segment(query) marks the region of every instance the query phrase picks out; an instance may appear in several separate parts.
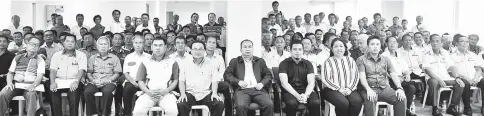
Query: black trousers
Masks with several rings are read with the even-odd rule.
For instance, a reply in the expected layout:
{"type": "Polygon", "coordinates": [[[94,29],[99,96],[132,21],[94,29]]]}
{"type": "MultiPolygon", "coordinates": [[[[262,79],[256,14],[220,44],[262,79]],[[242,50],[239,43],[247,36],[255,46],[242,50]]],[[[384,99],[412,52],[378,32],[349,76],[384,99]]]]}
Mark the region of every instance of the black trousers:
{"type": "Polygon", "coordinates": [[[99,88],[94,85],[89,83],[88,85],[87,83],[85,90],[83,94],[85,99],[86,105],[86,113],[87,115],[91,115],[98,114],[98,112],[100,112],[102,113],[98,115],[109,115],[111,110],[111,105],[113,101],[113,93],[112,93],[115,89],[116,85],[111,83],[109,84],[104,85],[103,87],[99,88]],[[101,98],[101,107],[96,107],[96,105],[94,93],[101,91],[103,95],[101,98]]]}
{"type": "Polygon", "coordinates": [[[135,86],[131,83],[130,82],[126,82],[123,89],[122,90],[124,106],[123,114],[127,116],[131,116],[134,106],[133,101],[137,101],[135,99],[135,93],[140,90],[140,89],[135,86]]]}
{"type": "MultiPolygon", "coordinates": [[[[481,90],[484,89],[484,78],[483,78],[478,82],[477,87],[481,88],[481,90]]],[[[481,97],[484,98],[484,92],[481,91],[481,97]]],[[[482,106],[484,106],[484,102],[482,102],[483,105],[482,106]]],[[[484,99],[483,98],[483,100],[484,100],[484,99]]],[[[484,108],[484,107],[483,107],[483,108],[484,108]]]]}
{"type": "MultiPolygon", "coordinates": [[[[301,104],[293,95],[287,92],[282,92],[282,98],[285,104],[284,112],[285,112],[287,116],[296,116],[299,104],[301,104]]],[[[315,92],[312,92],[309,97],[306,104],[309,110],[309,116],[320,116],[321,112],[320,105],[320,100],[318,96],[315,92]]]]}
{"type": "Polygon", "coordinates": [[[195,97],[191,94],[186,92],[187,100],[186,102],[181,102],[177,104],[178,109],[179,113],[179,116],[189,116],[192,109],[191,107],[194,105],[206,105],[210,110],[211,116],[222,116],[222,114],[224,110],[224,104],[222,101],[212,100],[211,98],[211,94],[210,94],[206,96],[201,100],[200,101],[196,101],[195,97]]]}
{"type": "MultiPolygon", "coordinates": [[[[414,98],[414,96],[417,90],[417,83],[416,83],[412,81],[408,81],[410,82],[403,81],[401,84],[401,85],[404,90],[406,96],[407,102],[407,109],[410,109],[412,103],[414,98]]],[[[390,86],[394,89],[396,90],[397,88],[393,82],[394,81],[390,81],[390,86]]]]}
{"type": "Polygon", "coordinates": [[[232,100],[230,99],[231,97],[229,85],[229,83],[225,81],[220,81],[218,84],[218,93],[222,93],[225,99],[224,101],[225,111],[225,116],[231,116],[233,115],[232,106],[232,100]]]}
{"type": "Polygon", "coordinates": [[[330,88],[325,88],[323,91],[325,100],[326,100],[335,106],[335,111],[338,116],[358,116],[361,110],[363,105],[363,101],[360,94],[356,91],[351,92],[351,94],[347,96],[345,96],[341,93],[337,91],[329,89],[330,88]]]}
{"type": "Polygon", "coordinates": [[[115,116],[117,116],[121,113],[119,112],[123,112],[121,108],[122,107],[123,97],[124,93],[123,95],[123,87],[122,83],[124,82],[124,76],[121,76],[119,80],[116,83],[116,87],[115,91],[116,91],[114,95],[115,109],[115,116]]]}
{"type": "Polygon", "coordinates": [[[272,101],[267,91],[261,91],[257,90],[254,88],[250,88],[246,89],[239,89],[239,90],[235,92],[235,98],[236,116],[248,116],[248,109],[250,104],[252,103],[256,103],[259,105],[260,109],[260,116],[273,116],[274,110],[274,106],[272,101]]]}
{"type": "MultiPolygon", "coordinates": [[[[460,101],[461,97],[462,99],[465,107],[471,106],[470,105],[470,100],[471,94],[469,82],[465,80],[461,80],[465,83],[465,87],[460,87],[455,80],[446,80],[445,83],[449,86],[453,86],[452,88],[453,94],[451,97],[451,104],[454,105],[458,105],[460,101]]],[[[437,101],[437,99],[438,89],[441,87],[439,83],[436,79],[431,78],[431,79],[428,80],[429,90],[429,94],[432,94],[433,96],[433,106],[438,106],[438,105],[440,101],[437,101]]]]}
{"type": "Polygon", "coordinates": [[[62,100],[61,93],[67,93],[67,97],[69,102],[69,114],[70,116],[74,116],[78,115],[79,110],[78,112],[80,97],[80,93],[82,90],[82,83],[80,83],[78,87],[75,91],[70,91],[70,89],[59,89],[55,92],[50,91],[51,97],[53,99],[51,99],[52,115],[55,116],[62,116],[62,100]]]}

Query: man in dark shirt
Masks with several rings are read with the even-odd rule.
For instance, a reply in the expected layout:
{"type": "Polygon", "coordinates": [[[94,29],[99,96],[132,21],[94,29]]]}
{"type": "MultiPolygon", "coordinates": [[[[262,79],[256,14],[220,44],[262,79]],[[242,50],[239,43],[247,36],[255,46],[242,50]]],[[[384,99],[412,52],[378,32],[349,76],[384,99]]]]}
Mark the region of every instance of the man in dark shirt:
{"type": "Polygon", "coordinates": [[[299,41],[292,42],[290,47],[291,51],[291,57],[284,60],[280,63],[279,68],[279,75],[282,87],[283,88],[282,93],[282,98],[286,105],[285,110],[284,108],[285,113],[289,116],[295,116],[299,104],[307,104],[309,111],[309,116],[320,116],[320,100],[316,93],[313,92],[315,85],[314,69],[310,61],[305,59],[301,58],[303,54],[303,44],[299,41]]]}
{"type": "Polygon", "coordinates": [[[3,88],[6,84],[6,77],[8,72],[8,68],[9,68],[12,61],[15,56],[15,54],[8,51],[7,52],[8,41],[8,37],[3,35],[0,35],[0,70],[0,89],[4,89],[3,88]]]}
{"type": "MultiPolygon", "coordinates": [[[[126,56],[130,53],[131,53],[129,50],[125,49],[122,48],[123,43],[124,39],[123,35],[119,33],[115,33],[112,40],[112,46],[109,51],[109,53],[110,53],[117,56],[120,60],[120,64],[124,64],[124,60],[126,56]]],[[[120,112],[120,107],[122,103],[123,88],[124,76],[120,76],[118,79],[116,86],[115,95],[114,94],[115,100],[115,114],[118,115],[121,111],[120,112]]]]}

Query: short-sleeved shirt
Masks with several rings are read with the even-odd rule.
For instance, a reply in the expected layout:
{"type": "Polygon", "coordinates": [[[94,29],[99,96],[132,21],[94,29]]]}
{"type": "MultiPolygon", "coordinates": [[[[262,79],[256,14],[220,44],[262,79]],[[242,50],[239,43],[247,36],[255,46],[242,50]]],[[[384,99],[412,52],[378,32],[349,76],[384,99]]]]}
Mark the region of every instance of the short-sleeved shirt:
{"type": "Polygon", "coordinates": [[[127,55],[125,59],[124,64],[123,73],[127,73],[133,78],[136,80],[138,78],[136,78],[138,71],[138,69],[140,65],[143,61],[148,60],[151,58],[151,55],[143,52],[142,55],[138,55],[137,53],[132,53],[127,55]]]}
{"type": "Polygon", "coordinates": [[[313,67],[313,69],[316,75],[319,75],[321,73],[321,69],[324,62],[328,57],[329,59],[329,55],[327,55],[323,53],[320,52],[319,54],[310,53],[307,55],[303,55],[302,59],[303,58],[309,61],[310,61],[313,67]]]}
{"type": "Polygon", "coordinates": [[[477,67],[479,68],[483,66],[483,62],[481,57],[480,59],[477,55],[470,51],[468,51],[465,53],[459,52],[461,51],[455,51],[457,52],[453,53],[450,55],[452,59],[454,62],[454,66],[456,67],[459,74],[464,75],[468,77],[468,79],[472,79],[475,78],[475,74],[476,72],[475,67],[477,67]]]}
{"type": "Polygon", "coordinates": [[[118,50],[114,50],[112,47],[109,51],[109,53],[110,53],[117,56],[120,60],[121,64],[124,64],[125,57],[132,52],[129,51],[129,50],[121,48],[118,50]]]}
{"type": "Polygon", "coordinates": [[[154,26],[153,25],[149,25],[145,27],[144,28],[143,24],[139,25],[136,29],[136,31],[140,31],[140,32],[145,29],[151,30],[149,31],[152,33],[154,33],[156,31],[154,26]]]}
{"type": "Polygon", "coordinates": [[[91,50],[86,49],[88,48],[81,48],[80,51],[84,53],[85,55],[86,53],[86,56],[89,60],[90,57],[95,55],[99,53],[97,49],[93,47],[93,49],[91,50]]]}
{"type": "Polygon", "coordinates": [[[66,31],[66,26],[69,27],[66,25],[60,25],[56,24],[56,26],[52,27],[51,30],[55,30],[57,34],[56,38],[57,37],[61,37],[60,36],[61,33],[66,31]]]}
{"type": "Polygon", "coordinates": [[[92,73],[93,78],[96,79],[106,79],[113,75],[114,74],[123,72],[122,71],[121,64],[119,58],[116,56],[112,54],[108,53],[108,55],[104,57],[103,57],[99,54],[92,56],[88,59],[88,68],[87,72],[90,73],[92,73]]]}
{"type": "Polygon", "coordinates": [[[212,82],[218,82],[219,80],[215,66],[215,62],[214,64],[211,59],[204,58],[200,64],[196,64],[193,60],[188,60],[182,65],[184,66],[180,66],[180,75],[179,80],[185,82],[186,84],[186,92],[191,94],[195,97],[196,101],[199,101],[203,99],[203,98],[211,93],[211,89],[210,89],[212,82]]]}
{"type": "Polygon", "coordinates": [[[10,66],[9,71],[15,73],[14,77],[14,81],[19,82],[25,82],[30,83],[34,82],[38,75],[43,75],[45,72],[45,65],[46,67],[44,60],[37,55],[38,54],[33,55],[30,57],[28,57],[27,53],[23,53],[25,54],[20,54],[16,56],[15,57],[10,66]]]}
{"type": "Polygon", "coordinates": [[[217,73],[218,77],[217,78],[221,79],[223,82],[223,75],[225,71],[225,62],[222,56],[218,54],[214,53],[212,57],[211,55],[211,57],[206,55],[205,58],[210,59],[212,63],[213,62],[215,65],[215,69],[217,73]]]}
{"type": "Polygon", "coordinates": [[[7,74],[8,72],[8,70],[11,64],[13,59],[14,59],[15,55],[15,54],[8,51],[5,51],[4,53],[0,55],[0,75],[7,74]]]}
{"type": "Polygon", "coordinates": [[[81,40],[82,39],[82,35],[80,33],[80,29],[83,28],[87,28],[85,29],[90,30],[90,27],[86,25],[79,26],[78,24],[71,26],[71,32],[75,35],[77,40],[81,40]]]}
{"type": "Polygon", "coordinates": [[[419,75],[423,72],[420,66],[422,64],[423,60],[423,56],[425,55],[412,48],[410,50],[406,50],[402,47],[397,50],[398,57],[400,57],[406,62],[409,67],[408,67],[410,71],[417,75],[419,75]]]}
{"type": "Polygon", "coordinates": [[[291,86],[299,93],[301,93],[305,92],[308,82],[307,78],[308,74],[313,74],[314,72],[313,66],[312,66],[311,62],[303,58],[297,63],[294,61],[292,57],[288,58],[287,58],[279,64],[279,73],[283,73],[287,74],[288,81],[291,86]]]}
{"type": "Polygon", "coordinates": [[[12,23],[11,26],[10,24],[8,28],[11,32],[12,33],[19,32],[23,32],[23,26],[19,25],[16,29],[15,27],[12,23]]]}
{"type": "Polygon", "coordinates": [[[392,64],[395,69],[395,73],[400,77],[402,77],[402,81],[404,79],[403,76],[403,72],[408,71],[409,71],[409,67],[406,61],[402,58],[400,54],[398,54],[398,52],[395,53],[396,55],[397,56],[391,55],[389,51],[386,51],[381,54],[381,55],[385,56],[389,58],[392,64]]]}
{"type": "Polygon", "coordinates": [[[105,27],[101,25],[99,26],[95,26],[90,29],[90,31],[93,35],[95,40],[96,40],[104,33],[105,29],[105,27]]]}
{"type": "Polygon", "coordinates": [[[145,59],[142,63],[145,67],[146,73],[146,79],[149,79],[148,85],[146,86],[152,90],[159,89],[165,89],[168,87],[168,83],[173,77],[178,78],[175,76],[171,76],[174,75],[178,75],[176,74],[180,72],[173,72],[173,68],[179,68],[177,67],[173,67],[176,62],[173,58],[169,57],[166,58],[160,61],[156,61],[152,55],[149,59],[145,59]]]}
{"type": "Polygon", "coordinates": [[[185,52],[184,54],[182,58],[182,56],[177,53],[179,52],[174,52],[176,53],[170,54],[170,57],[175,59],[178,63],[178,65],[183,65],[181,64],[185,61],[188,61],[193,60],[192,54],[191,56],[188,52],[185,52]],[[185,60],[188,59],[190,60],[185,60]]]}
{"type": "Polygon", "coordinates": [[[120,33],[124,32],[125,28],[125,23],[119,22],[121,21],[117,22],[113,20],[112,21],[110,25],[108,25],[107,31],[111,31],[113,33],[120,33]]]}
{"type": "Polygon", "coordinates": [[[83,70],[86,71],[87,69],[87,58],[85,54],[81,52],[76,50],[73,54],[66,54],[65,51],[60,51],[53,54],[50,64],[50,70],[56,70],[57,72],[56,77],[59,79],[76,79],[78,74],[79,70],[83,70]]]}
{"type": "Polygon", "coordinates": [[[395,72],[395,70],[389,58],[385,56],[380,55],[379,54],[375,60],[370,54],[366,54],[360,57],[359,57],[357,61],[358,69],[359,72],[365,72],[367,81],[369,86],[372,88],[384,88],[388,87],[389,83],[390,74],[395,72]]]}
{"type": "Polygon", "coordinates": [[[54,43],[50,46],[46,46],[48,45],[45,43],[41,46],[41,48],[45,48],[47,55],[46,63],[49,65],[54,54],[58,52],[63,50],[65,48],[59,43],[54,43]]]}
{"type": "Polygon", "coordinates": [[[268,66],[268,68],[277,67],[278,67],[281,62],[287,58],[291,57],[291,54],[287,51],[283,50],[281,55],[278,54],[277,50],[274,50],[269,53],[269,57],[268,60],[265,60],[267,64],[270,64],[266,66],[268,66]]]}
{"type": "Polygon", "coordinates": [[[449,74],[448,73],[448,69],[452,66],[454,66],[454,62],[450,56],[449,53],[441,49],[439,54],[433,52],[433,51],[430,52],[424,56],[422,65],[423,69],[426,69],[432,71],[437,76],[441,79],[446,80],[453,80],[449,74]]]}
{"type": "Polygon", "coordinates": [[[199,28],[200,27],[201,29],[201,25],[192,23],[190,23],[184,26],[188,26],[190,30],[190,34],[195,35],[193,34],[197,34],[197,28],[199,28]]]}
{"type": "Polygon", "coordinates": [[[130,25],[125,25],[125,31],[127,31],[133,33],[134,33],[136,29],[133,25],[129,24],[130,25]]]}
{"type": "Polygon", "coordinates": [[[22,42],[22,45],[18,46],[20,45],[17,45],[15,41],[11,41],[13,42],[10,42],[7,48],[8,51],[12,51],[15,50],[19,51],[20,50],[24,50],[26,46],[25,47],[25,43],[22,42]]]}

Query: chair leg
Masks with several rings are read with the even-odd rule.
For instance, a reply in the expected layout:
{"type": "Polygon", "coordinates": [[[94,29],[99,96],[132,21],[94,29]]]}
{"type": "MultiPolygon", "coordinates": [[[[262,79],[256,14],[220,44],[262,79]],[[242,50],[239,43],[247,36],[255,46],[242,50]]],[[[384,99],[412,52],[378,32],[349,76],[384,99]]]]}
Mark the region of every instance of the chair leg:
{"type": "Polygon", "coordinates": [[[24,114],[24,104],[25,106],[24,102],[26,101],[22,100],[20,100],[18,101],[19,105],[18,103],[19,110],[18,108],[18,114],[19,116],[23,116],[24,114]]]}
{"type": "MultiPolygon", "coordinates": [[[[452,90],[451,92],[449,101],[447,105],[450,106],[451,104],[453,92],[452,90]]],[[[444,105],[445,105],[445,104],[444,103],[444,105]]]]}
{"type": "Polygon", "coordinates": [[[380,105],[376,105],[376,108],[374,109],[375,113],[374,111],[374,116],[378,116],[379,106],[380,105]]]}
{"type": "Polygon", "coordinates": [[[429,89],[427,85],[427,89],[425,91],[422,105],[422,109],[425,107],[428,94],[428,89],[429,89]]]}

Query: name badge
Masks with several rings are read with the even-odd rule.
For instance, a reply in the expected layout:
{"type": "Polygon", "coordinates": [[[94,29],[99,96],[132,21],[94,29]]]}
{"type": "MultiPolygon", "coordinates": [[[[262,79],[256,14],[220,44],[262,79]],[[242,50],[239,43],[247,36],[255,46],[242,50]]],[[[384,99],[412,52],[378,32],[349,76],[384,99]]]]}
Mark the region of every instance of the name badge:
{"type": "Polygon", "coordinates": [[[114,64],[112,63],[108,63],[108,65],[112,66],[114,64]]]}
{"type": "Polygon", "coordinates": [[[136,62],[130,62],[129,61],[128,66],[132,66],[136,65],[136,62]]]}

